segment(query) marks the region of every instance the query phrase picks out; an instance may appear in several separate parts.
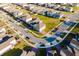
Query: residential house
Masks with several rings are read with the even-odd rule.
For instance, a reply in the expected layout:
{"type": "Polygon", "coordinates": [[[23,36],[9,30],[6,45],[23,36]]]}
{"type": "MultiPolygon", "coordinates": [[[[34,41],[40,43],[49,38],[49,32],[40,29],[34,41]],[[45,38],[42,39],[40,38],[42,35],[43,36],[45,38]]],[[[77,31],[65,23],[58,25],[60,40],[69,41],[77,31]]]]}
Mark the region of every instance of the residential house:
{"type": "Polygon", "coordinates": [[[8,35],[6,35],[6,29],[1,27],[0,28],[0,55],[2,55],[6,52],[13,48],[15,44],[16,46],[17,42],[14,38],[15,37],[12,37],[8,35]]]}
{"type": "Polygon", "coordinates": [[[0,28],[0,36],[1,38],[5,35],[6,31],[6,29],[4,28],[0,28]]]}
{"type": "Polygon", "coordinates": [[[73,11],[73,8],[71,7],[64,7],[64,11],[71,12],[73,11]]]}
{"type": "Polygon", "coordinates": [[[39,9],[34,8],[31,10],[33,13],[37,13],[39,9]]]}
{"type": "Polygon", "coordinates": [[[76,6],[76,3],[67,3],[67,5],[72,6],[76,6]]]}
{"type": "Polygon", "coordinates": [[[57,8],[56,6],[55,10],[64,11],[64,7],[60,6],[57,8]]]}
{"type": "Polygon", "coordinates": [[[2,41],[2,38],[6,32],[5,28],[0,28],[0,41],[2,41]]]}
{"type": "Polygon", "coordinates": [[[64,3],[62,4],[61,2],[61,5],[68,6],[75,6],[77,4],[75,3],[64,3]]]}
{"type": "Polygon", "coordinates": [[[79,3],[78,2],[76,6],[79,7],[79,3]]]}
{"type": "Polygon", "coordinates": [[[56,12],[52,11],[45,11],[43,15],[55,18],[62,18],[64,15],[59,12],[54,11],[56,12]]]}
{"type": "Polygon", "coordinates": [[[16,17],[17,17],[23,14],[22,12],[18,11],[12,11],[11,14],[12,14],[16,17]]]}
{"type": "Polygon", "coordinates": [[[35,30],[39,32],[42,32],[46,27],[46,25],[38,18],[33,18],[33,20],[29,22],[29,25],[35,30]]]}
{"type": "Polygon", "coordinates": [[[28,22],[32,20],[32,18],[28,13],[27,15],[23,15],[18,17],[21,21],[28,22]]]}
{"type": "Polygon", "coordinates": [[[15,3],[16,5],[21,6],[23,4],[17,3],[15,3]]]}
{"type": "Polygon", "coordinates": [[[45,3],[38,3],[39,6],[44,6],[45,3]]]}
{"type": "Polygon", "coordinates": [[[34,8],[34,6],[30,4],[24,4],[23,7],[24,8],[28,10],[30,10],[34,8]]]}
{"type": "Polygon", "coordinates": [[[47,6],[48,8],[52,8],[56,5],[52,4],[48,4],[47,6]]]}
{"type": "MultiPolygon", "coordinates": [[[[14,47],[17,43],[17,41],[13,38],[9,38],[8,40],[0,44],[0,55],[2,55],[8,51],[14,48],[14,47]]],[[[7,38],[6,37],[6,39],[7,39],[7,38]]]]}
{"type": "Polygon", "coordinates": [[[42,10],[39,9],[37,12],[38,14],[42,14],[42,10]]]}
{"type": "Polygon", "coordinates": [[[59,5],[55,5],[54,4],[53,9],[56,9],[62,6],[59,5]]]}

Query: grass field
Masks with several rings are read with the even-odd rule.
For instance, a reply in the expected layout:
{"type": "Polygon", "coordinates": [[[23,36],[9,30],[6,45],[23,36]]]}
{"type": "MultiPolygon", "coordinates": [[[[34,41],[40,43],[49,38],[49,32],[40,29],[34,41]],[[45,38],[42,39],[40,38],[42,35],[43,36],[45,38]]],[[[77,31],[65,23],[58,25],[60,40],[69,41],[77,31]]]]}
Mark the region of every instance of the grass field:
{"type": "Polygon", "coordinates": [[[75,6],[72,8],[76,11],[79,10],[79,7],[75,6]]]}
{"type": "Polygon", "coordinates": [[[60,19],[52,18],[41,15],[32,15],[32,17],[37,17],[41,19],[39,20],[42,20],[46,25],[45,33],[46,32],[48,32],[49,31],[60,23],[60,19]]]}
{"type": "Polygon", "coordinates": [[[26,43],[22,40],[21,39],[20,43],[16,44],[14,48],[17,49],[17,48],[22,49],[26,46],[26,43]]]}
{"type": "Polygon", "coordinates": [[[74,33],[79,33],[79,22],[78,25],[71,31],[74,33]]]}

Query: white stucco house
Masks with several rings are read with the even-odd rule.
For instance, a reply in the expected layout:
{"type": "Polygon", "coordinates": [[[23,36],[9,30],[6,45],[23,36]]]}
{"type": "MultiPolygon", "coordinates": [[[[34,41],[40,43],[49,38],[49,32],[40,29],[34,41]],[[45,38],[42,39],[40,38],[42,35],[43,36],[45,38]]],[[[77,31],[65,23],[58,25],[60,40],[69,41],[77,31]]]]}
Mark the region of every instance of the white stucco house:
{"type": "Polygon", "coordinates": [[[46,27],[46,25],[38,18],[34,18],[30,23],[29,21],[29,25],[35,30],[39,32],[42,32],[46,27]]]}
{"type": "Polygon", "coordinates": [[[25,16],[20,16],[19,19],[25,22],[28,22],[32,20],[32,17],[29,15],[23,15],[25,16]]]}
{"type": "Polygon", "coordinates": [[[0,37],[3,37],[6,32],[6,29],[4,28],[0,28],[0,37]]]}
{"type": "Polygon", "coordinates": [[[9,41],[4,42],[1,44],[0,45],[0,55],[2,55],[8,51],[14,48],[14,47],[17,43],[17,41],[11,38],[12,39],[7,40],[9,41]]]}

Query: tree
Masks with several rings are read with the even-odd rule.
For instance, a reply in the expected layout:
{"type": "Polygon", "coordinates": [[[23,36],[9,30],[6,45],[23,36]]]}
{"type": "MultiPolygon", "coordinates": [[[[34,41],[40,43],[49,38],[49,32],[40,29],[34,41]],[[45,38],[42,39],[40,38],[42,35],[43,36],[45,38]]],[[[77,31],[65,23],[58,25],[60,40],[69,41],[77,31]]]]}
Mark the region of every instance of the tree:
{"type": "Polygon", "coordinates": [[[46,49],[44,48],[40,48],[36,55],[39,56],[46,56],[46,49]]]}
{"type": "Polygon", "coordinates": [[[28,46],[26,46],[22,49],[26,51],[28,51],[26,52],[32,51],[32,47],[28,46]]]}

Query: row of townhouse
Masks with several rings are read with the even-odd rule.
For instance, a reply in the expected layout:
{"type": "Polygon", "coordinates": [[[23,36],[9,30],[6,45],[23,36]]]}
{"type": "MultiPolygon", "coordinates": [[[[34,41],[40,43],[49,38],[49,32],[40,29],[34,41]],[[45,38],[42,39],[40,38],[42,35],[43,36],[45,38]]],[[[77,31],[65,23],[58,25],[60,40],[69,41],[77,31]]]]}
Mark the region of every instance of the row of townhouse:
{"type": "MultiPolygon", "coordinates": [[[[33,22],[35,22],[31,16],[27,13],[28,14],[22,14],[24,13],[14,8],[11,7],[13,6],[8,6],[3,8],[6,10],[16,17],[18,21],[19,20],[24,21],[24,22],[29,23],[29,24],[33,29],[39,32],[43,31],[45,28],[46,27],[44,23],[39,19],[38,21],[37,17],[35,20],[37,20],[36,23],[38,22],[38,24],[32,25],[31,23],[33,22]],[[30,23],[28,22],[32,22],[30,23]],[[10,8],[11,8],[11,9],[10,10],[10,8]],[[36,27],[35,28],[35,26],[36,26],[36,27]],[[39,28],[38,29],[38,27],[39,27],[39,28]]],[[[25,5],[26,5],[26,4],[25,3],[25,5]]]]}
{"type": "Polygon", "coordinates": [[[59,18],[59,19],[65,16],[59,12],[48,11],[44,11],[43,15],[55,18],[59,18]]]}
{"type": "Polygon", "coordinates": [[[60,3],[60,5],[71,6],[79,6],[79,3],[60,3]]]}
{"type": "Polygon", "coordinates": [[[4,28],[0,28],[0,55],[2,55],[8,51],[12,49],[13,49],[14,45],[18,44],[17,43],[17,41],[15,39],[8,35],[6,35],[6,29],[4,28]]]}
{"type": "Polygon", "coordinates": [[[29,4],[23,4],[25,5],[22,4],[21,6],[26,9],[31,11],[31,12],[43,15],[48,16],[54,18],[61,18],[65,16],[59,12],[55,11],[51,11],[44,8],[40,8],[33,6],[35,5],[29,4]],[[47,13],[49,15],[46,15],[46,11],[47,13]]]}
{"type": "MultiPolygon", "coordinates": [[[[59,10],[59,11],[67,11],[67,12],[71,12],[75,10],[70,6],[69,5],[71,5],[71,4],[66,4],[65,6],[62,6],[62,4],[59,3],[59,4],[56,4],[56,3],[51,3],[49,4],[49,3],[42,3],[42,4],[41,3],[34,3],[35,5],[43,6],[43,7],[47,7],[47,8],[55,9],[55,10],[59,10]],[[68,6],[68,7],[67,7],[68,6]]],[[[64,5],[64,4],[63,4],[64,5]]]]}

